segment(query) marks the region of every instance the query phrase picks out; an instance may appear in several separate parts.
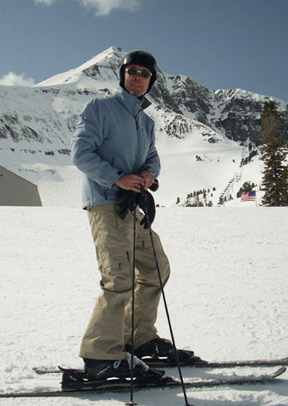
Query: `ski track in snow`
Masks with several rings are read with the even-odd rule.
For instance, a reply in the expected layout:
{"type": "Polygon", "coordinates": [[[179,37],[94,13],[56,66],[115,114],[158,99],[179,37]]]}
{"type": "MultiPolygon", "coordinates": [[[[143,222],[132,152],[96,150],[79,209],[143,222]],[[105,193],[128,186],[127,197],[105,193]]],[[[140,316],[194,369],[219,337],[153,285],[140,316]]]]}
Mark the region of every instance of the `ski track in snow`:
{"type": "MultiPolygon", "coordinates": [[[[205,208],[158,208],[154,228],[159,233],[171,263],[172,274],[166,289],[166,295],[177,346],[192,349],[204,359],[213,360],[268,358],[288,356],[288,313],[287,244],[288,208],[247,207],[205,208]]],[[[35,366],[54,366],[58,365],[80,367],[83,361],[77,357],[80,341],[99,291],[99,277],[92,240],[85,211],[80,209],[57,207],[30,208],[16,207],[0,207],[0,237],[1,301],[0,314],[1,382],[0,390],[9,391],[46,387],[59,388],[60,376],[37,376],[31,369],[35,366]]],[[[200,390],[187,390],[189,402],[196,406],[288,406],[288,372],[277,381],[267,385],[251,385],[200,390]]],[[[98,395],[86,394],[63,398],[31,399],[0,399],[1,406],[19,405],[80,406],[88,405],[107,406],[120,406],[130,400],[130,393],[107,393],[98,395]]],[[[142,406],[184,406],[183,392],[179,389],[135,391],[134,400],[142,406]]],[[[184,377],[220,378],[227,376],[266,372],[276,368],[195,369],[183,368],[184,377]]],[[[161,302],[157,326],[160,335],[169,338],[166,316],[161,302]]],[[[177,377],[177,369],[171,369],[166,372],[177,377]]]]}

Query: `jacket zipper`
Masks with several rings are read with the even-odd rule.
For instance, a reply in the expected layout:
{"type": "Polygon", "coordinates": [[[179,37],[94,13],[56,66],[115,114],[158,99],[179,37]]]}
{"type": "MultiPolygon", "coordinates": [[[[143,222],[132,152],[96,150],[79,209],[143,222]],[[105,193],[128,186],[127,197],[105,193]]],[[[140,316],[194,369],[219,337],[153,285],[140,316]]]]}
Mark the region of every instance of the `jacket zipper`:
{"type": "Polygon", "coordinates": [[[105,200],[108,200],[107,193],[107,189],[109,188],[105,187],[104,188],[104,194],[105,200]]]}
{"type": "Polygon", "coordinates": [[[143,109],[141,107],[136,117],[135,118],[137,132],[138,132],[139,126],[138,121],[140,114],[140,113],[143,109]]]}

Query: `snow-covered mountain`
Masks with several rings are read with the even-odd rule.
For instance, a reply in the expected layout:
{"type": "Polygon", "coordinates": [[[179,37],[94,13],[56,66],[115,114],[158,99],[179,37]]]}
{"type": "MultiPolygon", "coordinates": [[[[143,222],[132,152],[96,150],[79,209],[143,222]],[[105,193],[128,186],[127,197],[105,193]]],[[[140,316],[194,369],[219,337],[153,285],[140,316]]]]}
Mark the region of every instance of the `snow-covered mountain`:
{"type": "MultiPolygon", "coordinates": [[[[182,205],[194,191],[206,189],[208,201],[216,205],[220,197],[235,198],[237,192],[244,182],[249,181],[259,185],[261,181],[261,162],[257,155],[251,160],[257,149],[261,110],[263,103],[272,98],[237,89],[211,91],[190,78],[182,75],[172,76],[160,70],[158,79],[149,96],[153,104],[146,112],[155,120],[157,144],[162,163],[161,184],[156,200],[161,205],[174,205],[177,199],[182,205]],[[241,165],[243,158],[248,158],[249,165],[241,165]]],[[[32,87],[12,87],[0,86],[0,147],[1,165],[6,167],[38,185],[43,205],[63,205],[76,206],[80,205],[81,176],[76,168],[72,167],[70,160],[70,139],[76,125],[79,114],[85,104],[94,97],[105,97],[115,90],[119,81],[118,75],[120,63],[125,53],[119,48],[111,47],[80,66],[50,78],[32,87]]],[[[278,105],[284,116],[284,123],[288,126],[288,104],[276,99],[278,105]]]]}

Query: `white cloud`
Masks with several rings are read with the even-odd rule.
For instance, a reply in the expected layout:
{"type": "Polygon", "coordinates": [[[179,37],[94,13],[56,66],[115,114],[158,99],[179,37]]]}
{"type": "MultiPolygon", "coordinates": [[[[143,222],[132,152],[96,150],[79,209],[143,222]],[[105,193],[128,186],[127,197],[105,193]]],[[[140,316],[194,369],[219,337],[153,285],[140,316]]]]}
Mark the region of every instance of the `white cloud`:
{"type": "Polygon", "coordinates": [[[37,4],[43,4],[41,5],[49,6],[53,4],[56,0],[35,0],[33,1],[37,4]]]}
{"type": "Polygon", "coordinates": [[[33,79],[32,78],[26,79],[24,74],[19,75],[13,72],[9,72],[9,73],[0,78],[0,85],[9,86],[33,86],[35,83],[33,79]]]}
{"type": "Polygon", "coordinates": [[[142,0],[78,0],[78,2],[86,8],[93,9],[95,9],[95,14],[98,16],[104,16],[109,14],[112,10],[117,9],[124,9],[128,11],[133,12],[139,7],[142,0]]]}
{"type": "MultiPolygon", "coordinates": [[[[85,8],[95,10],[95,16],[106,16],[112,11],[116,9],[122,9],[131,12],[135,11],[140,7],[143,0],[78,0],[81,6],[85,8]]],[[[33,0],[36,5],[52,6],[51,5],[58,0],[33,0]]]]}
{"type": "MultiPolygon", "coordinates": [[[[94,10],[96,16],[106,16],[112,11],[116,9],[122,9],[131,12],[135,11],[140,7],[143,0],[78,0],[81,6],[87,9],[94,10]]],[[[56,0],[34,0],[36,5],[42,5],[49,6],[53,4],[56,0]]]]}

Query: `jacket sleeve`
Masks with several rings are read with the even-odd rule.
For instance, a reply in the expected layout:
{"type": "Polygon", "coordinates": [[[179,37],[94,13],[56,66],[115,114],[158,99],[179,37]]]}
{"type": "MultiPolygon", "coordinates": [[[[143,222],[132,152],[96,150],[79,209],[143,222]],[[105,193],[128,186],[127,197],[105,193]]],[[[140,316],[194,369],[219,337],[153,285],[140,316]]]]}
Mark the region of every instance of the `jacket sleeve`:
{"type": "Polygon", "coordinates": [[[145,168],[150,169],[153,174],[155,179],[159,176],[160,172],[161,165],[160,164],[160,160],[155,144],[155,131],[154,127],[155,127],[154,123],[151,119],[151,139],[149,151],[146,158],[145,162],[142,167],[143,169],[145,168]]]}
{"type": "Polygon", "coordinates": [[[104,135],[103,134],[103,118],[100,114],[98,100],[93,100],[87,104],[80,116],[80,120],[78,124],[75,132],[72,138],[71,153],[72,163],[88,177],[102,186],[107,187],[112,187],[113,183],[121,176],[121,172],[115,168],[111,166],[108,162],[101,159],[97,152],[98,147],[102,144],[104,135]]]}

